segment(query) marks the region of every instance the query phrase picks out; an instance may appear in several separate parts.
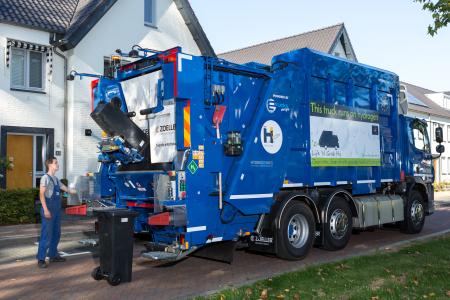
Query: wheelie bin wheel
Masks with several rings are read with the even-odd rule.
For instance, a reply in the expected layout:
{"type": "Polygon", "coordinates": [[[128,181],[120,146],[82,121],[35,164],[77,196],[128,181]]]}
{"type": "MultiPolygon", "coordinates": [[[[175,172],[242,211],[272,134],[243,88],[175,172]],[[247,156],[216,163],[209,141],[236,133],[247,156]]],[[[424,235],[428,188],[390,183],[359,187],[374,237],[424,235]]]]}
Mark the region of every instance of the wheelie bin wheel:
{"type": "Polygon", "coordinates": [[[97,267],[93,269],[91,273],[92,278],[98,281],[99,280],[103,279],[104,277],[101,271],[100,267],[97,267]]]}
{"type": "Polygon", "coordinates": [[[116,275],[108,277],[107,278],[107,282],[112,286],[116,286],[120,284],[121,280],[120,276],[116,275]]]}

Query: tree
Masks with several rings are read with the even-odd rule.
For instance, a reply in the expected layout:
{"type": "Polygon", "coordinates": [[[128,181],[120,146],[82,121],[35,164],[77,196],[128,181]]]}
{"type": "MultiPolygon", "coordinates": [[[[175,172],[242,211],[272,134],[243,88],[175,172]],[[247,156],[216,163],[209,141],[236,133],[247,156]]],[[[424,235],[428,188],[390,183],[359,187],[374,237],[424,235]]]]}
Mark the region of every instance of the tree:
{"type": "Polygon", "coordinates": [[[428,33],[432,36],[438,33],[436,32],[440,29],[447,26],[450,21],[450,0],[440,0],[436,1],[426,0],[413,0],[422,4],[422,9],[428,11],[432,14],[433,22],[435,23],[428,26],[428,33]]]}

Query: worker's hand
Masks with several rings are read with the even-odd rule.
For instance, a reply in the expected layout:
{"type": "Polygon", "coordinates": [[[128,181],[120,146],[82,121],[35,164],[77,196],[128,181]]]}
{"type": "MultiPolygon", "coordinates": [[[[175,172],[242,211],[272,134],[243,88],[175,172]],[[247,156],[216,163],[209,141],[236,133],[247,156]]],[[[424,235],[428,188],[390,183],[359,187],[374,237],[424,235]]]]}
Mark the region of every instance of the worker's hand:
{"type": "Polygon", "coordinates": [[[72,188],[70,188],[69,191],[70,194],[77,194],[77,193],[76,189],[72,188]]]}
{"type": "Polygon", "coordinates": [[[51,218],[51,214],[49,210],[47,208],[46,210],[45,208],[44,213],[45,218],[50,219],[51,218]]]}

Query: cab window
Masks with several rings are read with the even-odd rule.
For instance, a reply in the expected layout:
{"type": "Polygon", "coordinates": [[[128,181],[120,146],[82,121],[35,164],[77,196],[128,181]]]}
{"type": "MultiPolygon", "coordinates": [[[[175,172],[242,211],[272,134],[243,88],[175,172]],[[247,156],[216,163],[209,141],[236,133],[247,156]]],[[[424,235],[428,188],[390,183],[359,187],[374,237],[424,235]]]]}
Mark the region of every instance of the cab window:
{"type": "Polygon", "coordinates": [[[417,122],[412,122],[411,126],[412,128],[412,142],[416,149],[421,150],[419,151],[429,152],[430,150],[430,145],[426,127],[426,125],[420,122],[415,121],[417,122]]]}

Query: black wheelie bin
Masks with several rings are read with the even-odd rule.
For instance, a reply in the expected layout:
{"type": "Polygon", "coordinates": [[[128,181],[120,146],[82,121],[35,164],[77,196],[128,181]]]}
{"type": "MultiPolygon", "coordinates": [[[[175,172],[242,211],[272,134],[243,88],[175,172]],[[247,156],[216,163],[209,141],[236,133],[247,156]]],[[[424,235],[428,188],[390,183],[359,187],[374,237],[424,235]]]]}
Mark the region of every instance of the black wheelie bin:
{"type": "Polygon", "coordinates": [[[123,282],[131,282],[132,276],[133,244],[134,244],[133,229],[134,219],[139,213],[127,209],[113,208],[98,208],[93,210],[98,219],[99,248],[100,248],[99,256],[100,260],[100,266],[93,269],[91,275],[95,280],[99,280],[106,278],[110,285],[115,286],[123,282]]]}

